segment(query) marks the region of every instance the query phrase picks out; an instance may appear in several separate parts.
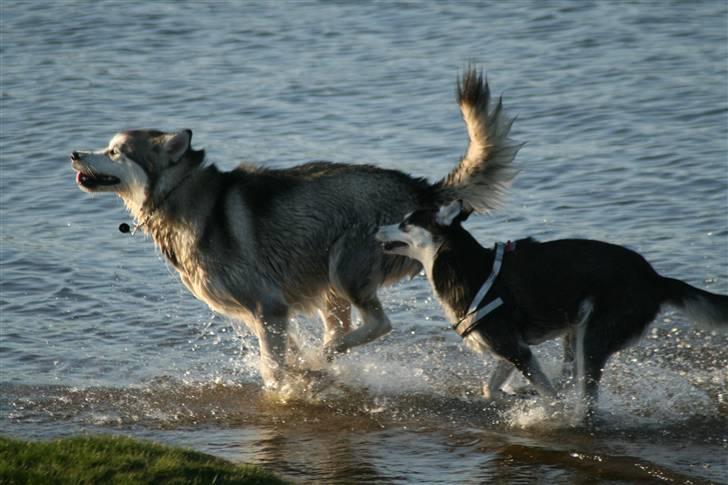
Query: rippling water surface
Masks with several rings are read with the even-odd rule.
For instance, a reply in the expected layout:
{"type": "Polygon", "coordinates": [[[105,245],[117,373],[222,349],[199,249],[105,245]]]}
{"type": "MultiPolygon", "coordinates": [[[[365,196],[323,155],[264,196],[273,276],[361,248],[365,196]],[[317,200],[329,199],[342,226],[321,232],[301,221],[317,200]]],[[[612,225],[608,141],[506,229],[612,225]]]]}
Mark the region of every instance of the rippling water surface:
{"type": "MultiPolygon", "coordinates": [[[[605,239],[638,249],[662,272],[715,292],[728,293],[728,14],[725,2],[493,2],[487,5],[434,1],[363,4],[352,2],[61,2],[46,4],[7,1],[1,4],[0,247],[0,433],[42,439],[81,432],[121,433],[189,446],[237,461],[262,463],[294,481],[567,483],[595,481],[728,482],[728,342],[725,336],[693,329],[679,314],[663,313],[638,346],[614,356],[606,368],[600,405],[605,423],[593,431],[574,425],[567,409],[555,410],[528,396],[495,405],[485,404],[476,393],[493,366],[465,350],[447,324],[422,276],[382,292],[395,327],[390,335],[345,357],[327,369],[331,385],[287,399],[260,393],[255,340],[189,296],[147,238],[121,236],[115,228],[127,218],[119,200],[109,196],[90,197],[76,189],[68,160],[70,150],[102,147],[116,131],[130,127],[193,128],[195,146],[206,148],[209,160],[227,169],[244,160],[279,168],[314,159],[373,163],[438,180],[455,164],[467,141],[453,97],[455,77],[471,60],[486,69],[493,90],[504,93],[507,109],[518,116],[512,135],[528,143],[516,159],[522,169],[504,209],[488,217],[472,218],[467,225],[484,244],[530,235],[541,238],[582,237],[605,239]]],[[[316,366],[320,327],[314,319],[294,320],[316,366]]],[[[547,343],[537,350],[549,369],[557,368],[559,344],[547,343]]]]}

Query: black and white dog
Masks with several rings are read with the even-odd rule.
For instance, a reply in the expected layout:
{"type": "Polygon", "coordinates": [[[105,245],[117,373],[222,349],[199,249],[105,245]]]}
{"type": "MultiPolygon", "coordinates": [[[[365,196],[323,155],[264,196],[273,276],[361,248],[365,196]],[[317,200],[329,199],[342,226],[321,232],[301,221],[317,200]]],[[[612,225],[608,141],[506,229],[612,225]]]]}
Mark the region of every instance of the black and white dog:
{"type": "Polygon", "coordinates": [[[569,239],[541,242],[529,238],[488,249],[481,246],[460,224],[466,216],[459,201],[455,201],[436,210],[419,210],[407,216],[400,224],[381,227],[377,235],[386,253],[404,255],[422,262],[431,284],[455,329],[471,348],[481,352],[490,349],[500,360],[484,390],[486,398],[494,397],[515,368],[519,370],[543,397],[553,398],[557,393],[528,346],[564,335],[565,367],[576,360],[577,381],[580,385],[587,418],[592,416],[597,403],[599,382],[604,366],[611,355],[637,341],[665,303],[680,308],[692,321],[711,328],[728,329],[728,297],[701,290],[679,280],[660,276],[642,256],[630,249],[600,241],[569,239]]]}

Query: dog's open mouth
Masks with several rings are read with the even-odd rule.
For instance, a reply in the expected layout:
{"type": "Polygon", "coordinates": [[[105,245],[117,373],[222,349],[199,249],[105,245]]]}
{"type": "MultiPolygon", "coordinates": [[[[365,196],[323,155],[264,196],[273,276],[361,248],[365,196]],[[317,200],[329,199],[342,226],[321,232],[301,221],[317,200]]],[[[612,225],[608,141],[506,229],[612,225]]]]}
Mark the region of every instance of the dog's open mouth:
{"type": "Polygon", "coordinates": [[[391,252],[396,249],[405,247],[409,246],[405,243],[400,241],[386,241],[381,243],[382,247],[382,249],[386,252],[391,252]]]}
{"type": "Polygon", "coordinates": [[[78,170],[76,177],[76,183],[88,189],[93,189],[100,186],[108,186],[115,185],[120,183],[120,179],[113,176],[85,173],[78,170]]]}

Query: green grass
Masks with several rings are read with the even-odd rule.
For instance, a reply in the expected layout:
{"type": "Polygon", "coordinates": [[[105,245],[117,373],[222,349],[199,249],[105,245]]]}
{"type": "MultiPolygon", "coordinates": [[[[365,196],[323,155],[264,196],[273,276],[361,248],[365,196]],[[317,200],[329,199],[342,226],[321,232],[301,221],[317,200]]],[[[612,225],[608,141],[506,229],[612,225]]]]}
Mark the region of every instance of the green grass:
{"type": "Polygon", "coordinates": [[[123,437],[97,436],[67,438],[45,442],[36,442],[0,437],[0,483],[25,484],[63,484],[68,483],[81,484],[110,483],[125,484],[144,483],[187,484],[278,484],[286,483],[266,471],[254,465],[237,465],[222,459],[194,451],[155,444],[123,437]]]}

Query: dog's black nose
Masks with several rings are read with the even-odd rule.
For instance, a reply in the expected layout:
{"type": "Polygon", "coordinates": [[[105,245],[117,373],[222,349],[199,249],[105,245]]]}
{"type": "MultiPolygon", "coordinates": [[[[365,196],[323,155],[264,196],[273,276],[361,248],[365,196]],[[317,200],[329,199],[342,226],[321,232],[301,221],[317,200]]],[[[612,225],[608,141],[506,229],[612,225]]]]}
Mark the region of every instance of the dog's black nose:
{"type": "Polygon", "coordinates": [[[71,154],[71,160],[79,160],[79,154],[75,151],[74,150],[71,154]]]}

